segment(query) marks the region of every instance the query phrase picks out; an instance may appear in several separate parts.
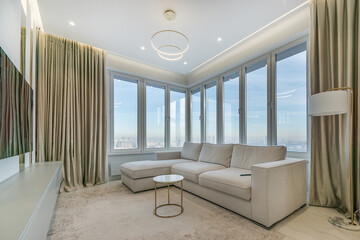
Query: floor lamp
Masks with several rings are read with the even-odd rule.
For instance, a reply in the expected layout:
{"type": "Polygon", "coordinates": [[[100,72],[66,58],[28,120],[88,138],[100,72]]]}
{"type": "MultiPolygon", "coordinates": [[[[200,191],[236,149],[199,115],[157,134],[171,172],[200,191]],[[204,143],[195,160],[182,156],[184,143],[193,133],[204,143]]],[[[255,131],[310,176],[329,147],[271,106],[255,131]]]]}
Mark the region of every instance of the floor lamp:
{"type": "Polygon", "coordinates": [[[338,227],[343,228],[348,230],[359,231],[360,227],[354,220],[354,194],[353,171],[353,134],[352,136],[353,128],[353,89],[349,87],[342,87],[340,88],[334,88],[330,89],[325,92],[320,93],[312,95],[309,100],[309,106],[308,111],[310,116],[326,116],[344,114],[350,114],[350,153],[349,157],[350,165],[350,199],[351,207],[350,211],[351,217],[351,222],[338,217],[330,217],[329,222],[338,227]]]}

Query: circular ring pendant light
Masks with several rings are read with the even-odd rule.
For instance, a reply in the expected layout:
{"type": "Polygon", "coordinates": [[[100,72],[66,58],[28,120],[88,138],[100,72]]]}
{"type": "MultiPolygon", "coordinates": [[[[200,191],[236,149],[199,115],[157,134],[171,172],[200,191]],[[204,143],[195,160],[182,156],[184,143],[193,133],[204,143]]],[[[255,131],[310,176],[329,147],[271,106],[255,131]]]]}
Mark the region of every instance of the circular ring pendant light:
{"type": "MultiPolygon", "coordinates": [[[[153,49],[157,51],[158,55],[162,58],[169,61],[176,61],[182,58],[184,54],[189,48],[190,47],[189,40],[184,34],[178,31],[167,29],[166,30],[162,30],[155,33],[151,38],[151,45],[153,49]],[[161,44],[155,44],[154,41],[157,38],[165,38],[166,35],[171,36],[166,39],[166,41],[174,41],[174,38],[177,38],[177,41],[180,42],[182,41],[184,46],[180,46],[175,42],[165,43],[161,44]]],[[[169,21],[173,21],[175,19],[176,15],[174,11],[172,10],[166,10],[164,13],[165,18],[169,21]]]]}
{"type": "Polygon", "coordinates": [[[176,61],[182,58],[183,57],[183,53],[180,48],[174,45],[163,45],[158,48],[159,50],[158,52],[157,52],[160,57],[166,60],[172,61],[176,61]],[[167,53],[160,50],[161,49],[163,49],[164,48],[172,48],[177,50],[179,52],[177,53],[167,53]],[[179,53],[181,54],[178,54],[179,53]]]}

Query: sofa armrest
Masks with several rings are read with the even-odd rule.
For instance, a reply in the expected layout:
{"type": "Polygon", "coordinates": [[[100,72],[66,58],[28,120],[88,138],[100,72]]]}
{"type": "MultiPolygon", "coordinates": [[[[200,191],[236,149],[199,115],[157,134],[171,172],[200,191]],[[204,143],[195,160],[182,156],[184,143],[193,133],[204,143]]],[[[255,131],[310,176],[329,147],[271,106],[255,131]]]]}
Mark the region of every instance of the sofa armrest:
{"type": "Polygon", "coordinates": [[[305,204],[307,199],[306,160],[292,159],[283,160],[253,165],[251,169],[252,176],[251,195],[252,219],[268,227],[281,220],[305,204]]]}
{"type": "Polygon", "coordinates": [[[181,153],[181,151],[176,151],[174,152],[158,152],[157,155],[157,160],[167,160],[176,159],[180,159],[181,153]]]}

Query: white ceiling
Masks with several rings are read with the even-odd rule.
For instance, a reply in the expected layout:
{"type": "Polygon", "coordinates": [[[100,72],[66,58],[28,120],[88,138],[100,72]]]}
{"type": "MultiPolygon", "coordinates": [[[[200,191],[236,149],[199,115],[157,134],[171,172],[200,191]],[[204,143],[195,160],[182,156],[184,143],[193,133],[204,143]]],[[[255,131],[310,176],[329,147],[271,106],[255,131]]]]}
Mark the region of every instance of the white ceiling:
{"type": "Polygon", "coordinates": [[[195,68],[264,26],[300,5],[309,0],[179,0],[60,0],[37,0],[45,32],[95,46],[114,53],[145,63],[153,65],[179,73],[188,74],[195,68]],[[164,18],[163,13],[165,9],[174,9],[177,15],[174,24],[175,29],[185,34],[190,39],[190,48],[181,60],[175,62],[162,60],[150,46],[150,37],[157,31],[168,28],[169,22],[164,18]],[[69,21],[75,22],[76,26],[70,26],[69,21]],[[145,46],[145,51],[141,50],[140,46],[145,46]],[[218,37],[222,38],[221,42],[216,41],[218,37]],[[184,65],[185,60],[188,64],[184,65]]]}

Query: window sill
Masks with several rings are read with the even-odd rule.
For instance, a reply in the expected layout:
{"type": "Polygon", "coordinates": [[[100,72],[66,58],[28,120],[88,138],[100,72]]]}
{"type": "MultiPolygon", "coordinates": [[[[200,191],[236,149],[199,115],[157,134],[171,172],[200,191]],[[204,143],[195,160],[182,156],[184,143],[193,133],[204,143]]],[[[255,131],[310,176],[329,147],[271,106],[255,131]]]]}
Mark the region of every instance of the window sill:
{"type": "Polygon", "coordinates": [[[161,152],[168,152],[181,151],[182,148],[173,148],[169,149],[149,149],[142,151],[122,151],[118,151],[108,152],[107,155],[110,156],[115,156],[132,155],[140,155],[155,154],[161,152]]]}
{"type": "Polygon", "coordinates": [[[301,158],[307,160],[311,159],[310,158],[310,152],[290,152],[288,151],[286,155],[286,157],[291,158],[301,158]]]}

